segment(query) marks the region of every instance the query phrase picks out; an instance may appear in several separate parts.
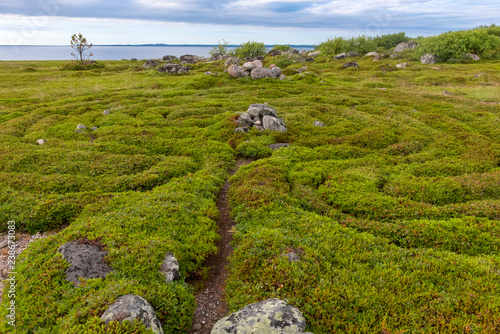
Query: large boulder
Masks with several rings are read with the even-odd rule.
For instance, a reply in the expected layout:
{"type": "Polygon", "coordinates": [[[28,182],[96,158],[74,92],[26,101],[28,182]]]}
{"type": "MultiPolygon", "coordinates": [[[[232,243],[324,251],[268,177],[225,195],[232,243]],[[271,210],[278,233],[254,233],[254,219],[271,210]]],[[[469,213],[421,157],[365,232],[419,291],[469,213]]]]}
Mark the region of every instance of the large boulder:
{"type": "Polygon", "coordinates": [[[247,110],[247,114],[251,116],[254,121],[258,120],[267,115],[272,116],[276,118],[278,117],[276,110],[266,104],[251,104],[247,110]]]}
{"type": "Polygon", "coordinates": [[[407,42],[403,42],[399,44],[394,48],[393,52],[399,52],[410,49],[414,49],[419,45],[417,42],[413,41],[409,41],[407,42]]]}
{"type": "Polygon", "coordinates": [[[287,128],[282,119],[275,118],[275,117],[266,115],[262,119],[262,125],[265,130],[269,130],[279,132],[286,132],[287,128]]]}
{"type": "Polygon", "coordinates": [[[248,305],[236,312],[218,321],[212,329],[211,334],[239,334],[243,333],[248,334],[297,334],[304,333],[306,325],[304,317],[300,311],[296,308],[279,299],[274,298],[248,305]]]}
{"type": "Polygon", "coordinates": [[[182,55],[180,58],[180,63],[183,64],[194,64],[200,61],[201,61],[205,59],[202,57],[197,56],[193,55],[182,55]]]}
{"type": "Polygon", "coordinates": [[[429,54],[422,55],[420,60],[422,64],[433,64],[437,62],[437,60],[438,60],[436,55],[431,54],[427,53],[429,54]]]}
{"type": "Polygon", "coordinates": [[[353,51],[349,51],[346,55],[348,57],[360,57],[360,53],[359,55],[358,53],[353,51]]]}
{"type": "Polygon", "coordinates": [[[242,127],[247,127],[249,128],[253,126],[255,122],[253,118],[248,113],[244,113],[240,115],[238,119],[238,124],[242,127]]]}
{"type": "Polygon", "coordinates": [[[344,68],[347,68],[352,67],[359,68],[359,66],[357,62],[351,62],[347,63],[341,66],[344,68]]]}
{"type": "Polygon", "coordinates": [[[164,259],[161,267],[161,271],[163,274],[165,278],[166,282],[174,281],[180,279],[180,269],[178,260],[175,257],[172,253],[168,252],[167,252],[164,259]]]}
{"type": "Polygon", "coordinates": [[[314,58],[318,56],[319,54],[320,56],[321,51],[316,51],[312,52],[310,52],[306,55],[309,57],[313,57],[314,58]]]}
{"type": "Polygon", "coordinates": [[[340,54],[339,54],[333,57],[336,61],[337,60],[343,59],[347,57],[347,54],[346,53],[342,53],[340,54]]]}
{"type": "Polygon", "coordinates": [[[282,51],[273,49],[269,51],[267,55],[272,57],[277,56],[282,54],[282,51]]]}
{"type": "Polygon", "coordinates": [[[159,62],[155,60],[146,60],[146,62],[141,66],[144,68],[153,68],[159,66],[159,62]]]}
{"type": "Polygon", "coordinates": [[[184,73],[190,73],[189,69],[186,67],[179,64],[165,64],[157,69],[158,72],[163,73],[169,73],[173,74],[184,73]]]}
{"type": "Polygon", "coordinates": [[[260,67],[256,67],[258,68],[254,68],[250,73],[251,78],[254,79],[272,78],[276,78],[275,73],[274,71],[268,68],[260,67]]]}
{"type": "Polygon", "coordinates": [[[112,304],[108,307],[101,317],[101,320],[105,322],[106,324],[112,321],[117,321],[121,322],[138,320],[143,323],[146,328],[151,328],[154,333],[160,334],[164,333],[160,322],[154,310],[148,302],[140,296],[129,294],[121,296],[112,304]]]}
{"type": "Polygon", "coordinates": [[[225,63],[225,66],[228,66],[233,64],[238,65],[241,61],[242,60],[238,57],[230,57],[230,59],[229,57],[225,63]]]}
{"type": "Polygon", "coordinates": [[[380,58],[379,54],[376,52],[370,52],[366,54],[365,55],[365,56],[369,56],[377,58],[380,58]]]}
{"type": "Polygon", "coordinates": [[[234,78],[236,78],[243,77],[244,75],[244,73],[242,73],[247,71],[244,71],[243,67],[234,64],[230,66],[229,65],[228,71],[229,75],[234,78]]]}
{"type": "Polygon", "coordinates": [[[175,60],[179,59],[175,56],[173,55],[167,55],[163,56],[162,60],[165,61],[170,62],[174,60],[175,60]]]}
{"type": "Polygon", "coordinates": [[[79,278],[89,279],[94,278],[105,278],[112,270],[104,261],[107,252],[88,241],[71,241],[59,247],[58,252],[62,254],[65,260],[72,265],[65,270],[66,276],[66,280],[77,285],[81,284],[79,278]]]}
{"type": "Polygon", "coordinates": [[[257,64],[256,64],[253,62],[246,62],[246,63],[242,65],[243,69],[247,71],[251,71],[255,68],[257,68],[257,64]]]}

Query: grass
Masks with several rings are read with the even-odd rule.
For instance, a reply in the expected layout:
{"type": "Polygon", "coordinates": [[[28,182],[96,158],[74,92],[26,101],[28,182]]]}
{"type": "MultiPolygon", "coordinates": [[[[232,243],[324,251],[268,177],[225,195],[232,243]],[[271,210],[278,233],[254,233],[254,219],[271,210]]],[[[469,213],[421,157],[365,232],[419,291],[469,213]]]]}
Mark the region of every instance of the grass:
{"type": "MultiPolygon", "coordinates": [[[[360,69],[340,67],[344,62],[321,56],[309,63],[294,63],[284,70],[290,80],[231,79],[227,74],[205,76],[206,71],[223,73],[223,62],[191,64],[191,75],[167,75],[140,68],[137,62],[105,61],[105,67],[82,71],[60,71],[63,62],[0,62],[0,218],[0,230],[6,232],[8,220],[16,220],[18,231],[61,231],[35,243],[17,260],[16,330],[25,333],[74,332],[146,333],[142,324],[102,324],[98,318],[119,295],[136,292],[153,305],[166,333],[188,333],[195,307],[194,290],[184,279],[204,275],[203,261],[217,249],[216,198],[237,156],[260,158],[233,175],[230,196],[235,228],[231,272],[225,293],[232,312],[250,303],[273,297],[285,299],[303,312],[311,333],[497,333],[500,329],[500,129],[499,61],[485,60],[469,64],[422,65],[409,59],[374,61],[369,57],[357,58],[360,69]],[[100,241],[108,249],[107,263],[115,270],[105,279],[89,279],[77,289],[63,279],[68,264],[56,250],[65,242],[83,238],[100,241]],[[234,133],[236,113],[245,111],[251,103],[267,103],[275,108],[290,129],[285,133],[258,132],[234,133]],[[164,253],[172,251],[180,263],[182,280],[165,285],[159,272],[164,253]],[[289,142],[291,146],[272,152],[267,144],[289,142]],[[293,251],[301,256],[300,262],[290,263],[284,255],[293,251]],[[398,70],[390,65],[408,61],[412,66],[398,70]],[[77,124],[85,124],[89,130],[75,133],[77,124]],[[322,121],[326,127],[313,127],[313,121],[322,121]],[[303,75],[292,69],[307,66],[303,75]],[[46,140],[45,145],[36,145],[37,138],[46,140]]],[[[0,332],[15,332],[6,322],[0,323],[0,332]]],[[[280,59],[266,57],[265,66],[280,59]]],[[[3,307],[11,300],[4,293],[3,307]]]]}

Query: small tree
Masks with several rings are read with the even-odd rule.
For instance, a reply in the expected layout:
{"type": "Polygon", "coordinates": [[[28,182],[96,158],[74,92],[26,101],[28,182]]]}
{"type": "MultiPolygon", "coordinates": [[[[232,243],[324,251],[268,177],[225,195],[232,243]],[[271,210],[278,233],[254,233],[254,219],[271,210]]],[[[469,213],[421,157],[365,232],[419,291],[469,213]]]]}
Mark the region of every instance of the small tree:
{"type": "Polygon", "coordinates": [[[72,48],[76,51],[70,54],[75,58],[75,59],[80,61],[83,64],[86,57],[90,57],[94,55],[91,53],[86,53],[85,51],[93,47],[91,42],[89,45],[85,37],[84,38],[80,32],[78,35],[74,34],[72,35],[71,40],[71,48],[72,48]]]}

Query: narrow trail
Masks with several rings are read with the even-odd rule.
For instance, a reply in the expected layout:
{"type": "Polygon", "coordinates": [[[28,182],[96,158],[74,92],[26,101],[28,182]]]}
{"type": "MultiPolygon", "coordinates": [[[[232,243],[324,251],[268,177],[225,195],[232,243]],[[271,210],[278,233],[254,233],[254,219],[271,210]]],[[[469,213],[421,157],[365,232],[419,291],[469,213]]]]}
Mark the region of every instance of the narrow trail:
{"type": "MultiPolygon", "coordinates": [[[[227,315],[228,309],[225,300],[225,282],[228,275],[228,267],[229,263],[228,258],[232,251],[230,243],[232,239],[232,235],[230,231],[234,224],[230,216],[229,200],[228,193],[230,186],[230,182],[226,181],[217,200],[216,204],[220,214],[217,222],[219,228],[218,232],[221,237],[217,244],[217,254],[210,255],[205,262],[205,266],[209,268],[207,279],[203,282],[205,287],[196,294],[196,309],[194,314],[193,325],[191,333],[204,334],[209,334],[216,322],[227,315]]],[[[237,159],[235,167],[230,174],[232,175],[238,170],[240,166],[248,164],[255,160],[249,159],[237,159]]]]}

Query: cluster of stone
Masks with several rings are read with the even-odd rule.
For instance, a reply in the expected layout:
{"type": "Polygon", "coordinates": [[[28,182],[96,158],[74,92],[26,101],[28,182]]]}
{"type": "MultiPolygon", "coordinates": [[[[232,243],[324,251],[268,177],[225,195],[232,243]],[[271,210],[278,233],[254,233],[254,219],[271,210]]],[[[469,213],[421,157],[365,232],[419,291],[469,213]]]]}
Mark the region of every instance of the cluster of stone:
{"type": "Polygon", "coordinates": [[[241,113],[239,117],[237,122],[240,127],[233,131],[238,132],[248,132],[250,128],[254,127],[260,131],[267,130],[279,132],[286,132],[287,128],[283,120],[284,119],[279,118],[275,109],[271,107],[266,104],[251,104],[246,113],[241,113]]]}

